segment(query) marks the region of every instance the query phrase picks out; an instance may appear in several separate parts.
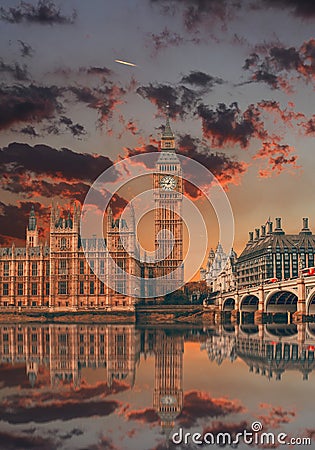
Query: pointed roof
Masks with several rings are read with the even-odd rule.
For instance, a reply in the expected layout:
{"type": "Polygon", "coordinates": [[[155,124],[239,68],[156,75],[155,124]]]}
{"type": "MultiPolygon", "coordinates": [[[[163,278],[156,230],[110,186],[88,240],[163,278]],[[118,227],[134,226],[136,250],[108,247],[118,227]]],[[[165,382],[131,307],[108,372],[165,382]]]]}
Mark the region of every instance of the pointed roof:
{"type": "Polygon", "coordinates": [[[37,223],[36,222],[36,218],[35,214],[34,205],[32,205],[32,206],[29,217],[28,230],[31,231],[35,231],[37,223]]]}
{"type": "Polygon", "coordinates": [[[162,139],[174,139],[174,135],[171,128],[170,123],[169,104],[167,104],[167,111],[166,118],[166,122],[164,130],[162,134],[162,139]]]}

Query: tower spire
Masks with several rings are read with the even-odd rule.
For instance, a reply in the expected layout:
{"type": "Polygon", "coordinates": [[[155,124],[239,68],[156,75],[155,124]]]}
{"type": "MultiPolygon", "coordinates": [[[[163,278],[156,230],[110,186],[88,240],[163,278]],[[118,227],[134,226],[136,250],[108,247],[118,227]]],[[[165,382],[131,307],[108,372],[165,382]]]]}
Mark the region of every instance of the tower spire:
{"type": "Polygon", "coordinates": [[[169,105],[169,101],[166,106],[167,110],[166,115],[166,122],[164,130],[162,134],[162,138],[170,139],[174,139],[174,135],[171,128],[170,123],[170,118],[169,105]]]}
{"type": "Polygon", "coordinates": [[[37,224],[36,222],[36,218],[35,214],[34,205],[32,205],[32,206],[29,217],[28,230],[31,231],[35,231],[36,229],[37,224]]]}
{"type": "Polygon", "coordinates": [[[175,141],[173,132],[170,125],[169,103],[167,103],[166,108],[167,108],[166,117],[166,121],[165,125],[164,130],[161,137],[161,147],[162,151],[170,151],[174,152],[175,148],[175,141]]]}

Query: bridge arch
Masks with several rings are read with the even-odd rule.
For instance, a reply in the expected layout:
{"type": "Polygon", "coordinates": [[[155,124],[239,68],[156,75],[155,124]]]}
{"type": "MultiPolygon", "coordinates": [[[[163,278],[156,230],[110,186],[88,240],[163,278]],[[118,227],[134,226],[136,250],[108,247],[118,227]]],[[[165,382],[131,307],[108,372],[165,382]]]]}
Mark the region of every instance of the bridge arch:
{"type": "Polygon", "coordinates": [[[259,327],[256,325],[252,323],[247,323],[249,324],[244,324],[240,326],[240,330],[241,330],[243,334],[248,335],[253,335],[258,333],[259,331],[259,327]]]}
{"type": "Polygon", "coordinates": [[[258,310],[258,306],[259,300],[257,296],[256,295],[248,294],[242,298],[242,299],[240,303],[240,311],[243,312],[254,312],[258,310]]]}
{"type": "Polygon", "coordinates": [[[286,340],[295,337],[298,333],[297,325],[293,324],[283,324],[273,323],[271,324],[267,324],[266,327],[265,331],[267,336],[268,334],[270,338],[278,337],[286,340]]]}
{"type": "Polygon", "coordinates": [[[306,313],[310,315],[315,315],[315,287],[309,294],[307,299],[306,308],[306,313]]]}
{"type": "Polygon", "coordinates": [[[266,297],[265,304],[265,309],[267,313],[284,313],[289,312],[293,313],[297,311],[297,305],[298,299],[297,294],[287,289],[285,290],[277,290],[272,292],[266,297]]]}
{"type": "Polygon", "coordinates": [[[235,299],[231,297],[228,298],[227,298],[223,301],[223,305],[222,307],[223,311],[233,311],[235,308],[235,299]]]}

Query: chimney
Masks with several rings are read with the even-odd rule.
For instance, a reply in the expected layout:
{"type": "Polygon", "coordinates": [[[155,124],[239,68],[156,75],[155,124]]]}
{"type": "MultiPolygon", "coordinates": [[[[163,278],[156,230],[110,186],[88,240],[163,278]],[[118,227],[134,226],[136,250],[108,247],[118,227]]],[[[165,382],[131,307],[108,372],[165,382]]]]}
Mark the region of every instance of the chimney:
{"type": "Polygon", "coordinates": [[[253,242],[253,237],[254,233],[253,232],[249,232],[249,242],[253,242]]]}
{"type": "Polygon", "coordinates": [[[273,232],[273,224],[270,220],[268,223],[268,234],[272,234],[273,232]]]}
{"type": "Polygon", "coordinates": [[[261,228],[261,236],[264,238],[266,235],[266,225],[262,225],[261,228]]]}
{"type": "Polygon", "coordinates": [[[277,218],[275,219],[276,221],[276,229],[281,230],[281,218],[277,218]]]}
{"type": "Polygon", "coordinates": [[[275,233],[278,234],[285,234],[281,227],[281,218],[276,218],[275,221],[276,219],[276,224],[275,233]]]}
{"type": "Polygon", "coordinates": [[[260,230],[261,229],[257,228],[255,230],[255,240],[258,240],[260,237],[260,230]]]}
{"type": "Polygon", "coordinates": [[[309,219],[307,218],[303,218],[303,227],[300,233],[305,234],[311,234],[311,230],[309,228],[309,219]]]}

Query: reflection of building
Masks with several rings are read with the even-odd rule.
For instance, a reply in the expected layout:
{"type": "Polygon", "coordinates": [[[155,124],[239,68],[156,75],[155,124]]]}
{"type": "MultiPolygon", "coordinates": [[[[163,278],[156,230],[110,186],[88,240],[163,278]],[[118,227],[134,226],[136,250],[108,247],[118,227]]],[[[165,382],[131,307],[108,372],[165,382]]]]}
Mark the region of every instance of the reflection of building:
{"type": "Polygon", "coordinates": [[[153,405],[157,412],[161,420],[161,425],[167,437],[174,427],[176,418],[182,410],[183,404],[183,364],[184,342],[184,336],[162,330],[156,332],[155,353],[155,381],[153,405]]]}
{"type": "Polygon", "coordinates": [[[314,337],[307,338],[306,333],[306,324],[297,325],[259,325],[235,326],[233,331],[226,334],[223,332],[217,335],[210,335],[201,348],[207,351],[210,361],[214,361],[220,365],[225,360],[229,360],[233,362],[237,357],[245,362],[251,372],[265,376],[270,379],[280,380],[284,372],[289,371],[297,371],[302,373],[304,380],[307,380],[309,373],[315,369],[315,364],[314,353],[315,349],[314,342],[314,337]]]}
{"type": "Polygon", "coordinates": [[[26,363],[26,372],[31,385],[35,385],[40,368],[45,367],[49,369],[51,386],[61,383],[72,383],[76,387],[80,385],[81,369],[86,368],[102,368],[106,370],[106,382],[110,388],[114,380],[122,380],[132,387],[134,383],[136,366],[140,353],[140,347],[139,332],[135,330],[134,325],[70,325],[44,325],[2,326],[0,330],[0,361],[13,364],[26,363]]]}
{"type": "Polygon", "coordinates": [[[68,309],[114,309],[133,310],[135,302],[133,295],[159,297],[182,286],[183,282],[183,226],[181,216],[182,190],[182,175],[180,163],[175,151],[175,141],[168,119],[161,140],[161,149],[153,178],[155,201],[155,214],[156,250],[161,260],[156,264],[139,262],[134,213],[131,207],[125,218],[115,218],[110,207],[107,211],[105,238],[94,237],[87,239],[80,239],[81,206],[76,204],[65,214],[60,211],[59,207],[52,207],[50,220],[49,245],[42,245],[39,240],[39,232],[34,209],[32,207],[26,232],[26,247],[18,248],[13,245],[9,248],[0,248],[0,306],[20,308],[27,307],[44,307],[68,309]],[[136,284],[136,280],[141,274],[146,280],[165,275],[165,282],[136,284]],[[128,273],[135,278],[130,279],[128,273]],[[180,269],[175,273],[176,268],[180,269]]]}
{"type": "Polygon", "coordinates": [[[236,266],[237,256],[233,249],[231,251],[229,255],[225,253],[221,244],[219,243],[215,252],[212,248],[210,251],[208,257],[206,269],[201,269],[201,278],[206,281],[212,292],[223,291],[228,291],[236,289],[236,266]]]}

